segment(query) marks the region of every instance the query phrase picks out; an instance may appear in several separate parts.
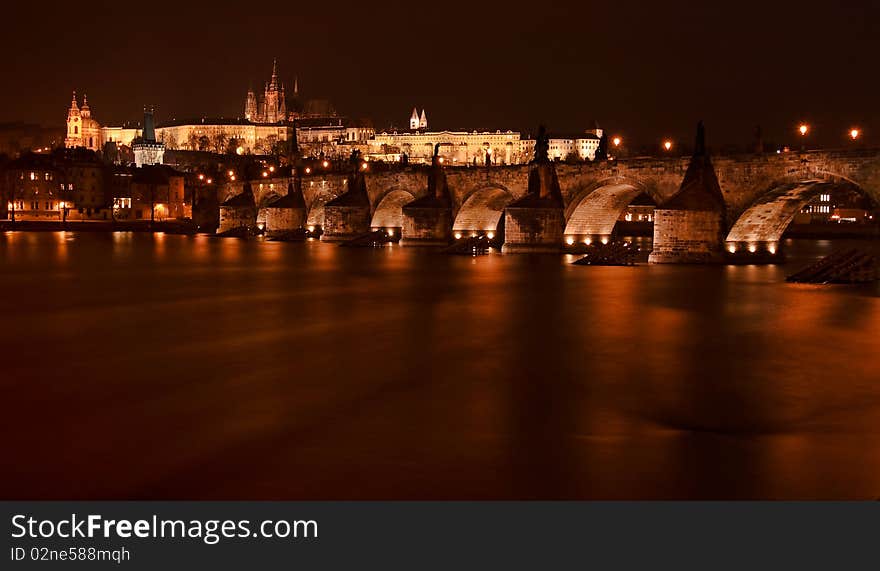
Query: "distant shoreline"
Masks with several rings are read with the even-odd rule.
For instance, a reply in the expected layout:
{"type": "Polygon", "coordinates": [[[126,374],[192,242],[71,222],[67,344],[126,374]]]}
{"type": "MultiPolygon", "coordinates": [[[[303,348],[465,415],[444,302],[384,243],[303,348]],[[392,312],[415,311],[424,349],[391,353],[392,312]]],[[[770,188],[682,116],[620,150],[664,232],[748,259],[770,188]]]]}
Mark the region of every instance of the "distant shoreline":
{"type": "Polygon", "coordinates": [[[182,234],[194,234],[198,232],[197,226],[191,221],[183,221],[179,220],[151,222],[147,220],[127,221],[98,220],[82,221],[54,221],[18,220],[14,222],[10,220],[0,220],[0,231],[54,232],[63,231],[92,232],[160,232],[182,234]]]}

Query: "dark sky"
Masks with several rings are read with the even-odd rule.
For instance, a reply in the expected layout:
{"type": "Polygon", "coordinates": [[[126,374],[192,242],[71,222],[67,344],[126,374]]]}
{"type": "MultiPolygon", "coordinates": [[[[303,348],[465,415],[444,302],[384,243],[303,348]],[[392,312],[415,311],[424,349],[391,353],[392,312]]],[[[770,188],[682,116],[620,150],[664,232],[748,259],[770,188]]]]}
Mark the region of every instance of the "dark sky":
{"type": "Polygon", "coordinates": [[[853,124],[865,129],[866,143],[880,144],[879,9],[876,2],[783,1],[613,2],[533,0],[527,4],[513,0],[361,3],[278,1],[195,2],[77,2],[67,1],[6,4],[7,17],[0,40],[4,86],[0,92],[0,121],[18,120],[62,126],[72,90],[88,93],[93,112],[103,124],[138,118],[144,103],[155,104],[159,121],[176,117],[241,115],[248,82],[258,86],[268,78],[274,56],[289,88],[298,74],[302,96],[330,98],[345,115],[372,118],[377,126],[405,125],[414,104],[427,109],[432,128],[511,128],[531,130],[542,120],[556,132],[580,132],[593,119],[631,142],[651,143],[667,136],[690,140],[696,120],[705,119],[710,143],[748,143],[756,123],[762,125],[767,139],[781,143],[794,138],[794,127],[802,118],[812,124],[814,142],[829,146],[842,144],[843,134],[853,124]]]}

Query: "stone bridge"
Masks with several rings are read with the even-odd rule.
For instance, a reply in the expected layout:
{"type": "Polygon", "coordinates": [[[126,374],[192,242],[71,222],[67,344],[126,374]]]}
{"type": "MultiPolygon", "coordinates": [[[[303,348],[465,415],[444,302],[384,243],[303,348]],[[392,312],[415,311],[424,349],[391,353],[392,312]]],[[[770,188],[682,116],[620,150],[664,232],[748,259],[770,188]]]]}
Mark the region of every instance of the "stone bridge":
{"type": "MultiPolygon", "coordinates": [[[[777,154],[711,157],[726,206],[725,241],[730,244],[775,244],[798,211],[821,193],[837,187],[848,187],[870,197],[875,204],[880,203],[880,149],[795,152],[777,154]]],[[[675,158],[641,158],[555,166],[563,203],[564,236],[568,239],[583,240],[610,236],[621,213],[636,196],[644,192],[661,205],[678,191],[690,161],[689,157],[675,158]]],[[[529,165],[500,167],[444,168],[451,203],[452,233],[463,234],[497,232],[508,204],[525,196],[528,190],[529,165]]],[[[427,194],[428,168],[411,168],[380,172],[365,171],[364,178],[370,205],[369,217],[373,228],[404,228],[404,205],[427,194]]],[[[304,176],[302,188],[308,208],[308,225],[324,224],[324,203],[347,192],[345,175],[304,176]]],[[[270,179],[251,183],[259,203],[267,194],[269,185],[286,190],[288,180],[270,179]]]]}

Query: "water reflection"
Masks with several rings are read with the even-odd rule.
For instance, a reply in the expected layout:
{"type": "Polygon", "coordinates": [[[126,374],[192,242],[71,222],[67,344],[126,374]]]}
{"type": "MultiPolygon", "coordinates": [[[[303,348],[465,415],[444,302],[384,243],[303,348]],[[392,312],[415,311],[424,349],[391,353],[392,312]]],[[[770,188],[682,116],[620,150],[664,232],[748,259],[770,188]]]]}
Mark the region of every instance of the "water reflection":
{"type": "Polygon", "coordinates": [[[21,469],[0,476],[3,486],[19,497],[206,498],[871,498],[880,496],[880,388],[875,354],[880,325],[877,289],[784,284],[784,274],[835,246],[813,242],[788,242],[789,266],[674,267],[642,266],[632,268],[571,266],[565,256],[444,256],[421,248],[342,248],[314,241],[292,244],[169,235],[3,233],[0,238],[4,277],[0,284],[5,323],[0,340],[9,355],[0,384],[6,397],[0,428],[18,436],[3,445],[21,469]]]}

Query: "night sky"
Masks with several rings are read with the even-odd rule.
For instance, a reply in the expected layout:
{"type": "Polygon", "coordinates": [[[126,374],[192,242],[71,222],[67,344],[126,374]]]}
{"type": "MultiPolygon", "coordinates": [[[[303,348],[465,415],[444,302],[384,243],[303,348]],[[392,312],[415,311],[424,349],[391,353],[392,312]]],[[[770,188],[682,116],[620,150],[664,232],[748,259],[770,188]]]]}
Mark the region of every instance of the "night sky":
{"type": "Polygon", "coordinates": [[[594,119],[629,142],[648,144],[666,137],[691,140],[695,121],[705,119],[710,143],[748,144],[756,124],[762,124],[766,140],[785,144],[795,138],[795,126],[800,119],[811,122],[815,144],[841,146],[849,126],[857,125],[865,131],[865,144],[880,144],[880,75],[878,71],[880,8],[872,1],[732,2],[613,2],[492,1],[488,2],[363,2],[355,7],[337,2],[159,2],[38,2],[4,5],[5,22],[2,36],[4,88],[0,91],[0,120],[63,126],[71,90],[87,93],[95,116],[106,125],[139,118],[144,104],[155,104],[159,121],[184,117],[241,115],[249,81],[258,89],[268,78],[274,56],[289,90],[298,74],[302,97],[329,97],[343,115],[372,118],[376,127],[405,126],[413,106],[426,107],[432,128],[514,128],[529,132],[544,121],[553,132],[578,133],[594,119]]]}

